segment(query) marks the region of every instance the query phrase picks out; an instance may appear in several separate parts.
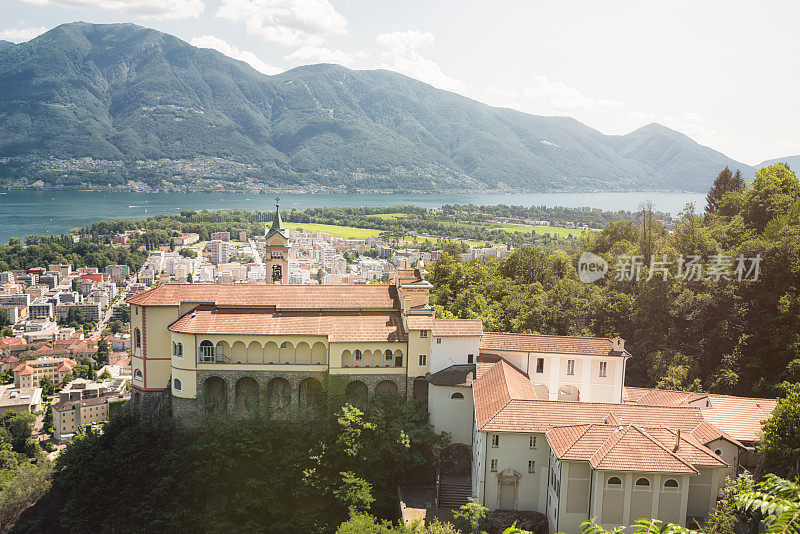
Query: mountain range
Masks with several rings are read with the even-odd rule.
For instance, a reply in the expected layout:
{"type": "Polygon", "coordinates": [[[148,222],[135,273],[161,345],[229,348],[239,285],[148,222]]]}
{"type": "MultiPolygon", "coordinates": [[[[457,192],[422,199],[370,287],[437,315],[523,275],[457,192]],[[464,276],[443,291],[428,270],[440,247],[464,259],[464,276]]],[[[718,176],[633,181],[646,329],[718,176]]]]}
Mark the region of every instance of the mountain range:
{"type": "Polygon", "coordinates": [[[432,191],[497,190],[538,191],[657,190],[706,191],[724,166],[741,169],[747,177],[755,170],[664,126],[652,123],[624,136],[606,135],[571,118],[533,115],[487,105],[387,70],[352,70],[332,64],[305,65],[274,76],[263,75],[244,63],[209,49],[199,49],[171,35],[131,24],[97,25],[79,22],[61,25],[24,44],[0,42],[0,186],[15,187],[37,183],[46,187],[129,186],[132,182],[191,189],[207,183],[273,187],[313,187],[432,191]]]}

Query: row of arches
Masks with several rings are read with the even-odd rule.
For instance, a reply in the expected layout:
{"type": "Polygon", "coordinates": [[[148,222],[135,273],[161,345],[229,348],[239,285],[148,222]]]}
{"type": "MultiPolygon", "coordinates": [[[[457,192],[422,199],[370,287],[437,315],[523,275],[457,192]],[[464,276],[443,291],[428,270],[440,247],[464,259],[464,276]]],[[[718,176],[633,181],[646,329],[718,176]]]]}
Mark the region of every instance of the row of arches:
{"type": "MultiPolygon", "coordinates": [[[[304,378],[297,386],[296,407],[293,402],[294,392],[292,383],[284,377],[275,377],[268,381],[265,388],[266,398],[262,399],[262,389],[253,377],[244,377],[237,379],[230,393],[228,384],[222,377],[212,376],[203,381],[204,412],[207,416],[224,419],[230,411],[237,417],[246,417],[266,412],[271,417],[281,418],[290,415],[293,409],[297,409],[300,416],[309,419],[315,419],[319,414],[320,401],[323,397],[323,387],[321,381],[313,377],[304,378]]],[[[353,380],[346,386],[345,397],[348,402],[363,409],[368,404],[369,392],[367,384],[359,380],[353,380]]],[[[397,382],[389,380],[382,380],[375,385],[374,395],[385,395],[398,396],[400,392],[397,382]]]]}
{"type": "MultiPolygon", "coordinates": [[[[578,387],[573,385],[564,385],[559,388],[557,394],[557,400],[562,401],[580,401],[580,391],[578,387]]],[[[533,387],[534,393],[537,399],[542,400],[549,400],[549,388],[544,384],[534,384],[533,387]]]]}
{"type": "Polygon", "coordinates": [[[279,344],[270,340],[263,345],[257,341],[253,341],[247,344],[241,341],[236,341],[231,345],[225,340],[214,343],[209,340],[202,340],[198,348],[198,363],[251,363],[325,365],[327,361],[327,346],[321,342],[317,342],[312,345],[306,342],[300,342],[296,344],[286,341],[279,344]]]}
{"type": "MultiPolygon", "coordinates": [[[[640,490],[649,490],[651,486],[651,482],[649,478],[645,477],[640,477],[635,482],[635,489],[640,490]]],[[[612,489],[623,489],[623,483],[621,478],[617,476],[610,476],[607,481],[607,486],[612,489]]],[[[665,490],[670,490],[677,491],[679,488],[679,482],[675,479],[669,478],[664,481],[663,486],[665,490]]]]}

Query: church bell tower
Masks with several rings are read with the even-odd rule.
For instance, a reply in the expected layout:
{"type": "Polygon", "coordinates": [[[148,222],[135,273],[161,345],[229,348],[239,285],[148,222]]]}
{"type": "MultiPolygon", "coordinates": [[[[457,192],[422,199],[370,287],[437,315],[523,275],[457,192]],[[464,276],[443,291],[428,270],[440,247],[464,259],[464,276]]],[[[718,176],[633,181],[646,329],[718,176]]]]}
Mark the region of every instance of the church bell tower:
{"type": "Polygon", "coordinates": [[[279,208],[279,199],[276,197],[276,210],[271,227],[267,231],[265,228],[265,248],[264,263],[266,270],[266,284],[288,284],[288,264],[289,244],[280,215],[279,208]]]}

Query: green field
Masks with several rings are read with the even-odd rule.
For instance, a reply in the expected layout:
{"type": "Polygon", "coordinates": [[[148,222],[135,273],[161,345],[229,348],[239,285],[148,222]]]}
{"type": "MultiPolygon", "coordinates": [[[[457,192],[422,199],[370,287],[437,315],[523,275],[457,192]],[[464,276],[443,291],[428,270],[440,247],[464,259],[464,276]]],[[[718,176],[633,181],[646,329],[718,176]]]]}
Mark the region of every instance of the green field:
{"type": "Polygon", "coordinates": [[[586,232],[594,232],[599,231],[594,229],[568,228],[549,226],[538,226],[519,224],[505,223],[499,226],[501,229],[512,232],[533,232],[539,235],[548,234],[560,237],[567,237],[571,235],[575,237],[579,236],[586,232]]]}
{"type": "Polygon", "coordinates": [[[382,230],[374,229],[357,228],[344,226],[313,223],[303,223],[287,222],[283,225],[288,229],[302,229],[308,231],[314,231],[325,232],[335,236],[346,238],[350,237],[354,238],[363,239],[370,237],[378,236],[382,230]]]}

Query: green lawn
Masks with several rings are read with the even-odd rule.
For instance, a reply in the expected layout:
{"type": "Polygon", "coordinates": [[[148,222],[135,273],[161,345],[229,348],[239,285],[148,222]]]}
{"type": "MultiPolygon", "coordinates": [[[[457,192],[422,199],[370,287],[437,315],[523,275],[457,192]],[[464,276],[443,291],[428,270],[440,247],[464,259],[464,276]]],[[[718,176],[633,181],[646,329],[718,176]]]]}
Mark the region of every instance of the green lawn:
{"type": "Polygon", "coordinates": [[[567,237],[571,235],[575,237],[579,236],[586,232],[594,232],[599,231],[594,229],[568,228],[549,226],[537,226],[520,224],[504,223],[499,227],[504,230],[512,232],[533,232],[540,235],[548,233],[560,237],[567,237]]]}
{"type": "Polygon", "coordinates": [[[305,223],[287,222],[283,225],[288,229],[301,229],[309,231],[316,231],[325,232],[335,236],[346,238],[351,237],[361,239],[365,239],[369,237],[378,236],[382,230],[374,229],[357,228],[344,226],[313,223],[305,223]]]}

